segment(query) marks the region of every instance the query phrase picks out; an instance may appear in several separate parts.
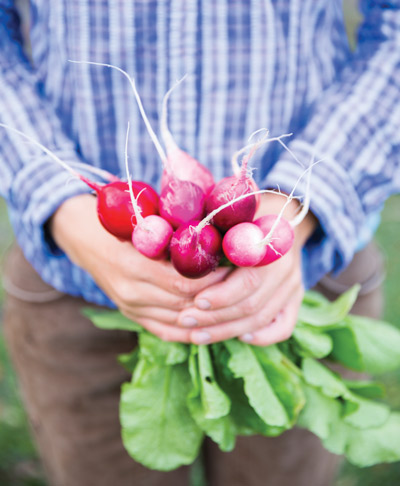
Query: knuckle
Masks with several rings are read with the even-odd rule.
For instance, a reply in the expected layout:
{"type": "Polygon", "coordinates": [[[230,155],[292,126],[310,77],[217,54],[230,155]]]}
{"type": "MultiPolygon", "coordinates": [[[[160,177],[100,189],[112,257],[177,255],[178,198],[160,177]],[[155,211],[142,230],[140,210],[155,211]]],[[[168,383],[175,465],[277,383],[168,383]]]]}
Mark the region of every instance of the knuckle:
{"type": "Polygon", "coordinates": [[[257,295],[252,295],[241,305],[243,314],[247,316],[251,316],[257,313],[260,309],[260,301],[257,295]]]}
{"type": "Polygon", "coordinates": [[[173,289],[183,296],[188,297],[193,296],[194,294],[192,283],[191,281],[182,277],[178,277],[174,279],[173,278],[172,285],[173,289]]]}
{"type": "Polygon", "coordinates": [[[261,285],[261,280],[259,272],[254,268],[246,268],[247,272],[243,272],[243,285],[245,289],[250,291],[255,290],[261,285]]]}
{"type": "Polygon", "coordinates": [[[132,303],[133,299],[133,295],[132,289],[128,281],[120,281],[114,285],[114,291],[116,295],[116,300],[117,300],[123,304],[128,304],[132,303]]]}

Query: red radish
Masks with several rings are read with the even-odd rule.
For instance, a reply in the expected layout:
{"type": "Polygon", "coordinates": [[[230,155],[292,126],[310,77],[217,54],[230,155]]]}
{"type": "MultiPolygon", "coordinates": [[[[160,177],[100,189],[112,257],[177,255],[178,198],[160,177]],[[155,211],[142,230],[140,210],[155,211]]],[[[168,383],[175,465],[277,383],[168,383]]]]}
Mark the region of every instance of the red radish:
{"type": "MultiPolygon", "coordinates": [[[[160,201],[160,214],[171,223],[175,228],[179,225],[203,216],[204,208],[204,192],[198,185],[190,180],[181,180],[173,171],[170,161],[160,143],[148,119],[136,87],[135,80],[127,72],[116,66],[109,64],[85,61],[69,61],[74,63],[96,65],[115,69],[124,75],[128,80],[132,88],[140,112],[149,134],[161,159],[164,168],[164,172],[168,174],[167,181],[162,191],[160,201]],[[193,202],[189,203],[190,197],[193,197],[193,202]]],[[[195,170],[191,172],[190,179],[198,181],[203,180],[206,169],[201,169],[201,173],[197,174],[195,170]]],[[[180,158],[181,164],[187,164],[188,162],[180,158]]],[[[168,134],[172,138],[167,129],[166,137],[169,141],[168,134]]]]}
{"type": "Polygon", "coordinates": [[[141,253],[149,258],[157,260],[166,259],[168,255],[169,244],[173,233],[173,229],[171,225],[161,217],[155,214],[145,215],[143,209],[139,204],[138,200],[142,193],[134,194],[134,192],[128,166],[128,150],[129,128],[129,121],[128,123],[125,147],[125,165],[128,182],[130,203],[134,211],[136,224],[133,229],[132,236],[132,242],[135,248],[141,253]]]}
{"type": "MultiPolygon", "coordinates": [[[[132,232],[136,222],[135,214],[132,205],[129,194],[129,183],[122,181],[116,182],[101,186],[94,184],[89,181],[84,181],[97,192],[97,210],[99,219],[104,228],[113,235],[124,240],[130,240],[132,236],[132,232]]],[[[158,194],[147,184],[140,181],[133,181],[132,183],[134,196],[143,193],[139,203],[143,217],[158,213],[158,194]]]]}
{"type": "Polygon", "coordinates": [[[211,193],[206,200],[206,209],[207,213],[211,213],[216,209],[228,202],[232,203],[221,212],[216,214],[212,223],[224,232],[238,223],[252,220],[256,211],[256,199],[252,185],[245,176],[239,179],[235,176],[231,176],[225,178],[218,182],[211,193]],[[248,198],[235,203],[231,202],[239,197],[239,196],[250,193],[253,195],[248,198]]]}
{"type": "Polygon", "coordinates": [[[170,247],[170,254],[172,263],[177,271],[182,275],[189,278],[200,278],[206,275],[212,271],[217,267],[222,256],[222,237],[216,228],[211,225],[205,225],[199,229],[199,221],[193,221],[179,227],[172,237],[170,247]]]}
{"type": "MultiPolygon", "coordinates": [[[[130,240],[132,235],[133,227],[136,222],[133,209],[128,192],[129,184],[118,179],[108,184],[100,184],[92,181],[80,174],[59,158],[43,145],[24,133],[16,129],[0,123],[1,126],[20,135],[25,138],[45,152],[46,154],[74,176],[86,184],[96,192],[97,196],[97,210],[99,219],[104,228],[115,236],[125,240],[130,240]]],[[[158,212],[158,194],[147,184],[140,181],[133,181],[133,191],[136,195],[145,190],[145,194],[141,199],[140,204],[141,210],[144,215],[154,214],[158,212]]],[[[93,171],[104,175],[107,171],[99,171],[93,171]]],[[[84,164],[79,164],[89,170],[91,166],[87,166],[84,164]]]]}
{"type": "MultiPolygon", "coordinates": [[[[229,205],[222,211],[216,214],[213,222],[221,231],[226,231],[233,226],[239,223],[252,221],[257,208],[259,195],[257,186],[254,180],[248,174],[248,164],[250,159],[261,145],[278,138],[268,139],[265,136],[258,141],[251,143],[235,153],[232,159],[232,165],[236,173],[233,176],[227,177],[218,182],[211,193],[207,198],[206,203],[206,211],[209,213],[244,194],[254,193],[251,197],[244,199],[240,199],[236,203],[229,205]],[[238,165],[237,160],[238,156],[250,149],[249,153],[243,158],[241,169],[238,165]]],[[[251,138],[261,130],[259,130],[250,137],[251,138]]],[[[283,137],[288,135],[281,135],[283,137]]]]}
{"type": "Polygon", "coordinates": [[[161,135],[163,139],[166,149],[168,162],[162,176],[161,187],[162,191],[174,177],[180,180],[191,181],[195,181],[197,185],[201,188],[206,195],[210,193],[215,184],[212,174],[208,169],[187,153],[178,147],[168,127],[167,118],[167,107],[169,98],[174,89],[186,78],[186,75],[171,87],[165,95],[163,100],[160,124],[161,135]]]}

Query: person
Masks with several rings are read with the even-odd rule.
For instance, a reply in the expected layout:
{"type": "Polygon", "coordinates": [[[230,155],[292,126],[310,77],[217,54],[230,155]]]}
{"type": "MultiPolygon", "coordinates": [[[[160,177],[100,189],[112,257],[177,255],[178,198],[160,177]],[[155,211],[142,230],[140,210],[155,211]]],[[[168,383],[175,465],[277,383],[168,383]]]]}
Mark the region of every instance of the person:
{"type": "MultiPolygon", "coordinates": [[[[232,269],[220,268],[202,279],[190,280],[178,275],[169,262],[153,262],[138,254],[131,245],[108,234],[97,220],[96,201],[88,189],[33,146],[7,130],[0,130],[0,194],[6,198],[18,245],[9,256],[4,280],[8,295],[5,313],[5,331],[38,447],[51,485],[188,484],[187,467],[170,473],[150,471],[135,463],[123,450],[119,435],[117,409],[120,383],[129,378],[114,360],[117,354],[131,349],[137,341],[130,333],[97,331],[79,312],[84,305],[115,307],[162,339],[203,344],[235,337],[258,346],[286,340],[293,330],[304,290],[324,281],[334,290],[336,280],[325,276],[353,266],[350,281],[345,269],[341,278],[344,286],[357,279],[367,284],[364,313],[377,314],[380,303],[371,298],[381,279],[380,263],[369,245],[385,199],[399,188],[397,121],[400,117],[399,57],[400,1],[361,1],[364,19],[356,51],[351,53],[345,33],[341,1],[221,1],[82,2],[31,2],[31,38],[33,67],[24,53],[18,27],[18,16],[12,0],[0,0],[0,121],[31,135],[72,167],[87,175],[81,161],[117,175],[124,175],[124,143],[127,121],[131,120],[130,159],[133,177],[158,187],[162,169],[125,78],[111,69],[72,63],[68,60],[104,62],[122,68],[133,76],[153,127],[157,127],[161,99],[173,82],[187,72],[189,76],[170,99],[169,126],[179,145],[211,169],[216,180],[230,174],[230,157],[257,128],[268,127],[272,135],[293,132],[288,153],[277,143],[261,148],[254,175],[258,185],[290,192],[305,167],[314,155],[325,160],[313,168],[310,213],[296,230],[294,248],[284,257],[268,267],[232,269]]],[[[296,429],[276,438],[242,438],[233,453],[223,454],[207,442],[204,460],[211,485],[330,484],[338,459],[322,450],[316,437],[296,429]]],[[[278,212],[282,203],[278,195],[263,195],[259,213],[278,212]]],[[[294,201],[286,214],[289,219],[298,211],[298,203],[294,201]]],[[[297,194],[304,195],[305,185],[300,183],[297,194]]]]}

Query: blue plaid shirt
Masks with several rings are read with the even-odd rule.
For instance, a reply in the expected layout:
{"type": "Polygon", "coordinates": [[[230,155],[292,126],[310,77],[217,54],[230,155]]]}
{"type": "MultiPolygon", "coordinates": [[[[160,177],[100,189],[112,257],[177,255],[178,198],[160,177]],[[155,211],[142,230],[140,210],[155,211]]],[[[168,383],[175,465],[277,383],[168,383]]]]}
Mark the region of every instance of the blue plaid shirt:
{"type": "MultiPolygon", "coordinates": [[[[158,131],[161,99],[173,82],[188,72],[188,78],[174,93],[170,102],[170,128],[180,146],[210,168],[217,180],[231,173],[230,160],[232,153],[245,144],[249,134],[262,127],[268,127],[272,136],[293,132],[289,146],[298,159],[306,164],[314,156],[326,159],[313,170],[311,209],[320,221],[320,229],[305,247],[304,280],[309,287],[328,271],[341,269],[350,261],[359,244],[361,235],[371,237],[369,222],[390,195],[400,188],[400,1],[361,0],[364,21],[359,31],[357,51],[351,53],[345,32],[341,0],[51,0],[31,0],[31,38],[34,69],[26,59],[21,46],[17,19],[12,0],[0,0],[0,120],[34,137],[71,165],[81,161],[124,175],[124,143],[127,121],[131,121],[130,157],[133,176],[158,187],[162,167],[143,124],[126,78],[116,71],[101,67],[68,63],[69,59],[102,62],[119,66],[136,78],[138,89],[153,127],[158,131]]],[[[0,193],[7,201],[15,234],[26,255],[46,281],[60,290],[100,304],[113,305],[85,271],[72,264],[65,255],[52,253],[44,234],[44,223],[64,200],[89,190],[39,150],[16,135],[0,129],[0,193]]],[[[290,191],[303,169],[276,142],[261,150],[253,162],[256,168],[254,174],[258,184],[290,191]]],[[[305,194],[301,184],[297,193],[305,194]]]]}

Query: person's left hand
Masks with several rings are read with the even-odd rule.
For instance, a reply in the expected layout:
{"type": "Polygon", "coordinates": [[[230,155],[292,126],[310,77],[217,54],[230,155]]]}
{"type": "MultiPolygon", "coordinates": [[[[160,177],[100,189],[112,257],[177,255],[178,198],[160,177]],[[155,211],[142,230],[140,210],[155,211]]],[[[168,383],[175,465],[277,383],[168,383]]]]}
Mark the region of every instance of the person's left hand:
{"type": "MultiPolygon", "coordinates": [[[[264,267],[237,268],[226,276],[224,280],[201,291],[195,298],[196,307],[187,308],[180,313],[178,321],[181,326],[194,328],[190,334],[191,341],[196,344],[205,344],[224,340],[235,337],[255,345],[268,345],[288,339],[291,335],[295,326],[298,312],[304,293],[301,268],[301,253],[302,247],[314,229],[316,223],[313,215],[309,214],[301,224],[295,228],[295,238],[293,246],[287,254],[273,263],[264,267]]],[[[263,214],[277,213],[284,202],[282,196],[264,195],[257,217],[263,214]]],[[[298,202],[293,202],[285,216],[289,219],[298,211],[298,202]]]]}

